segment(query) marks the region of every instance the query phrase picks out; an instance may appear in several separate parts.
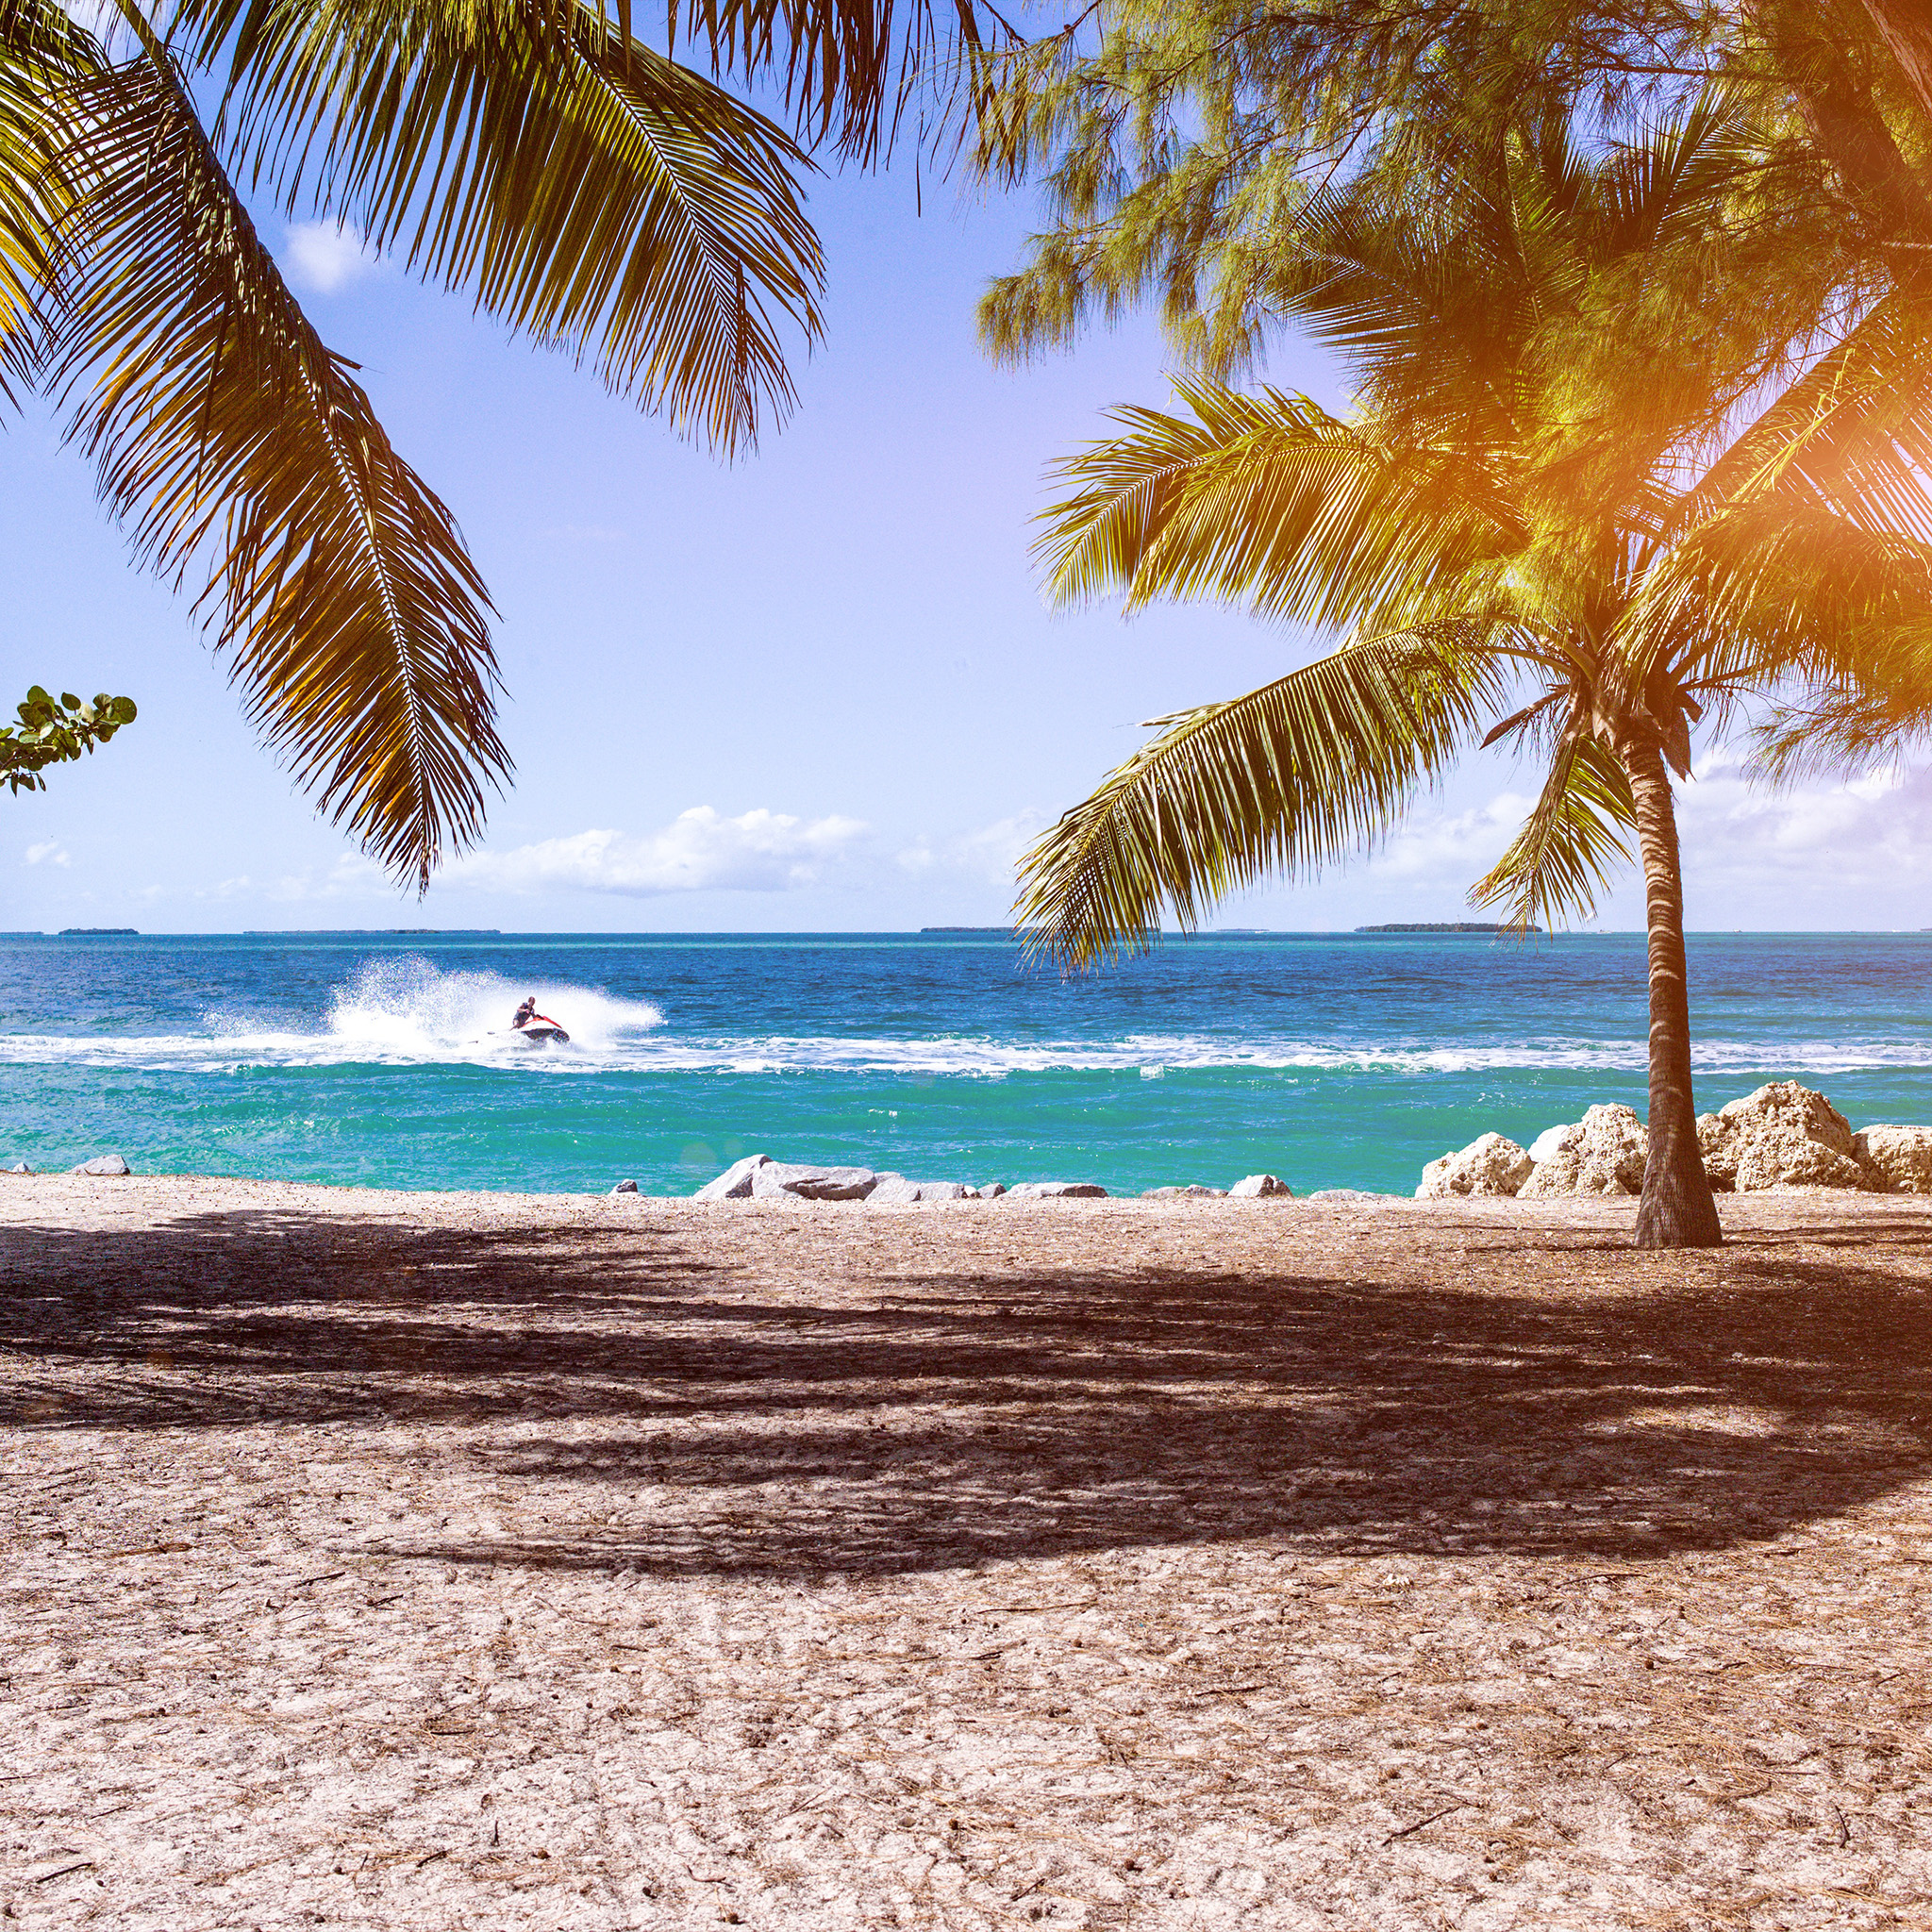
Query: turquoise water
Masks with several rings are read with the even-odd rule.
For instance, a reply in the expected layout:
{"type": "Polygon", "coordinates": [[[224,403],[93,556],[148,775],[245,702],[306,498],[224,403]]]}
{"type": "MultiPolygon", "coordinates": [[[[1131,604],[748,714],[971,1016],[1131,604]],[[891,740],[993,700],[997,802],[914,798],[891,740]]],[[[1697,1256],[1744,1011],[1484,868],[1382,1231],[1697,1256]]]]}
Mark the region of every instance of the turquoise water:
{"type": "MultiPolygon", "coordinates": [[[[1095,1179],[1114,1191],[1273,1170],[1300,1191],[1330,1185],[1410,1191],[1424,1162],[1491,1127],[1524,1141],[1601,1099],[1644,1106],[1643,946],[1637,935],[1569,937],[1523,944],[1480,937],[1288,935],[1172,941],[1151,958],[1075,983],[1023,969],[1009,941],[889,936],[300,936],[0,940],[0,1159],[50,1168],[117,1150],[138,1169],[425,1188],[598,1190],[633,1175],[647,1192],[688,1192],[741,1153],[856,1161],[939,1180],[1095,1179]],[[536,1050],[502,1031],[526,991],[574,1035],[569,1049],[536,1050]]],[[[1821,1086],[1853,1120],[1932,1121],[1932,935],[1693,935],[1690,962],[1700,1107],[1710,1108],[1780,1075],[1821,1086]]]]}

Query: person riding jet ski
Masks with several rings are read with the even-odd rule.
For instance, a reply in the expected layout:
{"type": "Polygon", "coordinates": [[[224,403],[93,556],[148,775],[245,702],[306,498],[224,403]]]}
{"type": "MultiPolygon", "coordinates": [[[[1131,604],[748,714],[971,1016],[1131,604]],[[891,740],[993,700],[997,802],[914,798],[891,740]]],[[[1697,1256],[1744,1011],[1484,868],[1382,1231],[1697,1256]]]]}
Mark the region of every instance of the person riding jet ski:
{"type": "Polygon", "coordinates": [[[555,1039],[559,1041],[568,1041],[569,1036],[558,1023],[537,1011],[534,994],[525,998],[518,1007],[513,1017],[511,1030],[555,1039]]]}

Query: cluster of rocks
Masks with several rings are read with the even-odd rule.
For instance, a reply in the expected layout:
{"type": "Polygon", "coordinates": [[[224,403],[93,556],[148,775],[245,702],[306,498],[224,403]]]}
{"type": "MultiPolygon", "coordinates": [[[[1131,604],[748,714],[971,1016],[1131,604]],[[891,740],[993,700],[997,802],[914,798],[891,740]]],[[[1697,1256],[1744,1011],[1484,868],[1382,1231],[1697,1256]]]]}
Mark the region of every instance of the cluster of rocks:
{"type": "MultiPolygon", "coordinates": [[[[72,1174],[99,1177],[117,1177],[131,1174],[131,1168],[118,1153],[94,1158],[69,1169],[72,1174]]],[[[32,1175],[36,1171],[25,1160],[17,1160],[0,1171],[13,1175],[32,1175]]]]}
{"type": "MultiPolygon", "coordinates": [[[[1790,1080],[1770,1083],[1697,1120],[1700,1153],[1713,1190],[1723,1192],[1825,1188],[1932,1194],[1932,1126],[1876,1124],[1856,1131],[1823,1094],[1790,1080]]],[[[1631,1195],[1640,1192],[1648,1146],[1646,1126],[1631,1108],[1600,1104],[1590,1108],[1580,1123],[1549,1128],[1527,1148],[1493,1132],[1425,1166],[1416,1199],[1496,1195],[1534,1198],[1574,1195],[1631,1195]]]]}
{"type": "MultiPolygon", "coordinates": [[[[1094,1183],[1060,1181],[973,1185],[953,1181],[916,1181],[897,1173],[853,1166],[825,1166],[778,1161],[761,1153],[740,1160],[694,1193],[697,1201],[788,1198],[813,1201],[863,1202],[873,1205],[912,1205],[955,1200],[1107,1199],[1108,1190],[1094,1183]]],[[[1291,1189],[1273,1174],[1253,1174],[1225,1190],[1196,1185],[1147,1190],[1143,1198],[1292,1198],[1291,1189]]],[[[625,1181],[610,1191],[614,1193],[638,1191],[635,1181],[625,1181]]]]}

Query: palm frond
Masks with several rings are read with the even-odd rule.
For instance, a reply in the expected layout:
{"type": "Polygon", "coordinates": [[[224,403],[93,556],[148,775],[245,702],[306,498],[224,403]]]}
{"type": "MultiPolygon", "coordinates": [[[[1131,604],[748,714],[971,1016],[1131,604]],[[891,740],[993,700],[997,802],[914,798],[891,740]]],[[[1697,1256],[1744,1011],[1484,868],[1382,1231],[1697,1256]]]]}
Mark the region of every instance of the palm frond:
{"type": "Polygon", "coordinates": [[[1805,491],[1770,491],[1718,509],[1654,559],[1619,622],[1614,638],[1622,659],[1653,675],[1661,673],[1717,695],[1746,685],[1762,689],[1785,679],[1886,679],[1901,716],[1915,708],[1932,714],[1932,543],[1855,524],[1805,491]]]}
{"type": "Polygon", "coordinates": [[[1908,291],[1890,296],[1867,314],[1848,338],[1790,384],[1711,465],[1679,506],[1680,528],[1703,523],[1724,508],[1774,492],[1790,502],[1821,505],[1864,530],[1932,541],[1932,496],[1924,481],[1932,467],[1932,305],[1908,291]]]}
{"type": "Polygon", "coordinates": [[[674,53],[679,37],[706,49],[715,69],[755,83],[776,82],[802,138],[815,145],[830,138],[842,158],[868,167],[891,154],[908,108],[917,103],[922,137],[938,144],[948,129],[961,140],[991,104],[989,69],[1001,55],[1027,47],[1026,36],[989,0],[672,0],[667,11],[674,53]]]}
{"type": "Polygon", "coordinates": [[[1457,604],[1467,604],[1474,570],[1507,555],[1517,540],[1510,504],[1494,475],[1453,451],[1383,444],[1307,399],[1270,390],[1247,396],[1199,377],[1175,385],[1193,410],[1192,420],[1141,408],[1114,412],[1129,434],[1095,441],[1058,466],[1056,475],[1079,488],[1041,513],[1046,532],[1038,545],[1055,599],[1069,603],[1121,590],[1131,608],[1158,598],[1209,597],[1245,603],[1259,614],[1341,626],[1399,625],[1425,612],[1431,591],[1451,584],[1457,604]]]}
{"type": "Polygon", "coordinates": [[[396,874],[425,886],[434,865],[476,837],[486,791],[510,769],[493,724],[494,663],[486,623],[489,600],[448,512],[395,453],[348,365],[324,346],[284,285],[203,133],[182,78],[157,44],[142,59],[96,68],[58,104],[66,166],[79,192],[59,255],[45,378],[71,412],[69,433],[95,462],[103,500],[128,526],[138,557],[176,586],[191,583],[257,725],[327,814],[396,874]]]}
{"type": "Polygon", "coordinates": [[[795,403],[783,333],[794,326],[810,345],[822,331],[823,258],[793,176],[811,165],[786,133],[716,84],[622,34],[598,8],[565,0],[189,0],[203,58],[230,48],[229,144],[291,210],[305,205],[342,220],[428,278],[473,293],[479,307],[541,343],[591,363],[609,388],[731,454],[795,403]]]}
{"type": "Polygon", "coordinates": [[[99,56],[94,42],[60,8],[43,0],[0,0],[0,399],[14,401],[14,384],[31,384],[39,354],[38,294],[50,275],[56,231],[72,190],[56,165],[58,142],[48,103],[99,56]]]}
{"type": "Polygon", "coordinates": [[[1029,951],[1078,969],[1145,944],[1167,907],[1190,928],[1207,905],[1264,875],[1303,876],[1346,852],[1371,844],[1475,733],[1481,713],[1507,689],[1507,675],[1483,625],[1451,624],[1354,642],[1247,695],[1158,722],[1167,727],[1038,841],[1021,862],[1017,913],[1029,951]]]}
{"type": "Polygon", "coordinates": [[[1635,808],[1627,776],[1614,754],[1592,733],[1578,730],[1566,733],[1557,745],[1535,808],[1506,853],[1468,895],[1476,908],[1506,906],[1516,926],[1551,925],[1572,915],[1586,916],[1614,872],[1630,863],[1632,853],[1623,835],[1635,826],[1635,808]]]}
{"type": "MultiPolygon", "coordinates": [[[[669,18],[674,43],[679,34],[707,48],[716,67],[747,76],[774,75],[802,131],[818,140],[836,131],[837,145],[847,157],[869,163],[890,141],[890,127],[909,86],[930,66],[939,45],[933,0],[913,0],[900,8],[891,0],[670,0],[669,18]]],[[[976,10],[967,0],[958,12],[969,32],[977,33],[976,10]]]]}

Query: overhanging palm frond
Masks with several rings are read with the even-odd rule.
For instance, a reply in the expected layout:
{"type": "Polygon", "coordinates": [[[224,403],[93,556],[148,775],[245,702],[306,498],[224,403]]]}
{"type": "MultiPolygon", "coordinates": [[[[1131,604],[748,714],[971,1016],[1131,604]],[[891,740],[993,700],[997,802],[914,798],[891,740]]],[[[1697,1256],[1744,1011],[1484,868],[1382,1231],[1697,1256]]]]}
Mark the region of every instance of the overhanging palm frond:
{"type": "Polygon", "coordinates": [[[1888,681],[1890,704],[1901,717],[1914,709],[1932,716],[1932,543],[1856,524],[1805,491],[1773,490],[1721,508],[1653,559],[1615,629],[1615,645],[1622,660],[1720,696],[1741,684],[1764,689],[1785,679],[1888,681]]]}
{"type": "MultiPolygon", "coordinates": [[[[1890,688],[1848,681],[1817,684],[1769,708],[1755,724],[1752,734],[1753,775],[1777,788],[1813,777],[1841,778],[1886,766],[1932,742],[1932,719],[1923,704],[1901,704],[1895,684],[1890,688]]],[[[1922,676],[1926,664],[1921,652],[1909,670],[1922,676]]]]}
{"type": "Polygon", "coordinates": [[[1875,532],[1932,541],[1932,501],[1924,480],[1932,470],[1932,304],[1904,291],[1880,302],[1848,338],[1797,379],[1715,460],[1679,506],[1678,527],[1691,528],[1730,506],[1773,493],[1789,502],[1822,504],[1848,522],[1875,532]]]}
{"type": "Polygon", "coordinates": [[[1591,732],[1574,729],[1559,741],[1535,808],[1501,859],[1468,894],[1473,907],[1505,906],[1518,927],[1553,924],[1569,916],[1588,914],[1614,871],[1629,862],[1632,854],[1622,834],[1635,826],[1635,808],[1628,778],[1614,753],[1591,732]]]}
{"type": "Polygon", "coordinates": [[[56,140],[46,104],[88,63],[94,44],[61,9],[42,0],[0,0],[0,399],[14,401],[13,384],[31,384],[37,355],[37,292],[49,275],[55,233],[69,190],[56,167],[56,140]]]}
{"type": "Polygon", "coordinates": [[[447,511],[397,456],[347,366],[320,341],[284,285],[204,136],[179,75],[157,44],[142,59],[96,68],[58,105],[78,199],[62,243],[45,378],[72,410],[70,433],[96,463],[103,498],[129,526],[138,556],[177,585],[207,573],[198,597],[258,727],[330,816],[394,873],[425,886],[437,862],[472,841],[480,827],[485,791],[510,768],[493,724],[494,662],[486,624],[487,595],[447,511]]]}
{"type": "Polygon", "coordinates": [[[1690,567],[1718,551],[1716,564],[1707,566],[1705,625],[1717,632],[1716,673],[1740,678],[1755,667],[1774,674],[1775,703],[1753,724],[1756,772],[1777,785],[1804,776],[1865,770],[1895,759],[1932,737],[1932,545],[1870,533],[1822,508],[1794,509],[1770,529],[1776,505],[1743,505],[1688,544],[1690,567]]]}
{"type": "Polygon", "coordinates": [[[678,36],[706,46],[716,68],[752,79],[775,75],[802,134],[815,142],[831,135],[844,157],[867,165],[891,147],[901,115],[917,88],[938,97],[940,114],[946,112],[948,87],[941,70],[957,76],[981,48],[1016,38],[997,8],[976,0],[673,0],[668,10],[674,46],[678,36]]]}
{"type": "MultiPolygon", "coordinates": [[[[896,39],[893,0],[691,0],[687,6],[672,0],[668,12],[674,42],[680,31],[691,42],[705,43],[718,67],[748,74],[782,72],[784,97],[802,125],[823,138],[838,124],[840,146],[847,152],[868,159],[879,142],[896,39]]],[[[930,6],[915,4],[910,12],[930,21],[930,6]]]]}
{"type": "Polygon", "coordinates": [[[1047,954],[1067,967],[1083,967],[1148,942],[1165,907],[1192,927],[1203,906],[1266,874],[1294,876],[1373,841],[1475,733],[1480,716],[1507,689],[1507,675],[1481,625],[1445,625],[1354,642],[1241,698],[1156,722],[1167,727],[1038,841],[1021,862],[1018,913],[1031,954],[1047,954]]]}
{"type": "Polygon", "coordinates": [[[1058,466],[1056,475],[1080,488],[1041,513],[1046,531],[1038,547],[1056,600],[1072,603],[1119,589],[1132,607],[1158,598],[1210,597],[1246,603],[1259,614],[1342,626],[1403,624],[1425,608],[1433,586],[1454,581],[1459,606],[1470,600],[1470,574],[1514,546],[1513,515],[1505,492],[1480,464],[1449,451],[1383,445],[1307,399],[1270,390],[1249,396],[1197,378],[1175,384],[1195,413],[1192,420],[1141,408],[1114,412],[1131,433],[1096,441],[1058,466]]]}
{"type": "Polygon", "coordinates": [[[187,11],[207,59],[231,47],[230,141],[254,173],[273,181],[285,203],[341,217],[429,278],[474,292],[478,306],[542,343],[591,361],[609,386],[729,453],[755,440],[764,417],[784,417],[795,399],[780,332],[791,325],[810,342],[821,333],[822,257],[791,175],[810,165],[783,131],[716,85],[620,34],[598,8],[564,0],[192,0],[187,11]]]}

